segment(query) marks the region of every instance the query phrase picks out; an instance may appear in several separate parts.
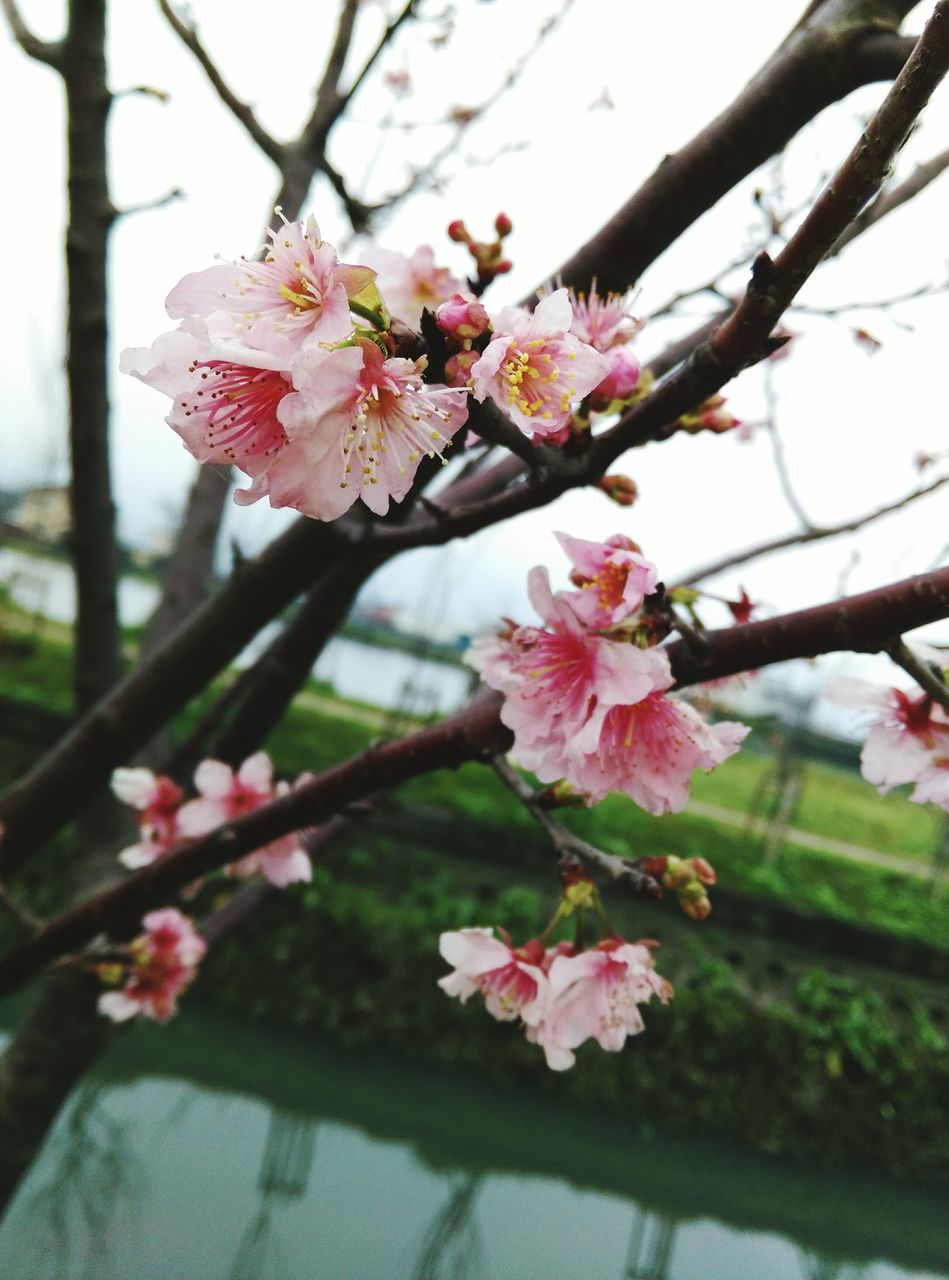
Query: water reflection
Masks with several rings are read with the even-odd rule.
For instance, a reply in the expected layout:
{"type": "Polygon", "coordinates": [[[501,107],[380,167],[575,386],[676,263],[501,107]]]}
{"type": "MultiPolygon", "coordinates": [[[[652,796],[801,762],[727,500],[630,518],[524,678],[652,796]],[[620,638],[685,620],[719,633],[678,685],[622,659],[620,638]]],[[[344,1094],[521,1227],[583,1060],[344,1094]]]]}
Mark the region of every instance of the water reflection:
{"type": "Polygon", "coordinates": [[[304,1196],[307,1190],[315,1153],[316,1123],[274,1108],[271,1116],[257,1184],[260,1195],[259,1207],[240,1244],[229,1280],[261,1280],[268,1252],[274,1262],[279,1261],[274,1234],[274,1214],[279,1207],[304,1196]]]}
{"type": "Polygon", "coordinates": [[[123,1205],[134,1215],[136,1208],[135,1193],[143,1177],[144,1165],[133,1138],[108,1110],[108,1092],[102,1083],[89,1079],[80,1086],[62,1124],[56,1130],[44,1154],[42,1165],[46,1177],[35,1190],[28,1183],[23,1212],[28,1219],[42,1226],[42,1231],[33,1235],[32,1248],[42,1241],[42,1251],[29,1265],[36,1280],[42,1275],[59,1278],[75,1274],[108,1280],[116,1274],[112,1257],[110,1224],[118,1206],[123,1205]]]}
{"type": "Polygon", "coordinates": [[[634,1215],[625,1268],[623,1272],[623,1280],[668,1280],[671,1256],[677,1227],[671,1218],[658,1214],[651,1214],[637,1209],[634,1215]]]}
{"type": "Polygon", "coordinates": [[[179,1025],[129,1036],[111,1052],[98,1079],[78,1092],[0,1229],[0,1278],[10,1280],[389,1280],[835,1280],[949,1280],[936,1195],[849,1174],[809,1171],[672,1139],[643,1143],[620,1120],[409,1064],[350,1056],[222,1021],[184,1018],[179,1025]],[[196,1078],[185,1082],[170,1075],[185,1060],[196,1078]]]}
{"type": "Polygon", "coordinates": [[[480,1226],[474,1214],[483,1179],[479,1176],[463,1176],[451,1179],[449,1195],[434,1217],[426,1234],[417,1264],[412,1274],[413,1280],[475,1280],[484,1274],[484,1247],[480,1226]]]}

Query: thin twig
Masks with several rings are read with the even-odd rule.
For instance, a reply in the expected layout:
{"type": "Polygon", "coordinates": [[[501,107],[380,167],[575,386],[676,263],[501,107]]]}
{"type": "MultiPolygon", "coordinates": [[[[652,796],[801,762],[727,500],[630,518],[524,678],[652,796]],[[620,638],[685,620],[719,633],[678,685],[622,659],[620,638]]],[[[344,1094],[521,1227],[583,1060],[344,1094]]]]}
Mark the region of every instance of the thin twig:
{"type": "Polygon", "coordinates": [[[913,650],[901,638],[886,651],[894,662],[910,675],[928,695],[949,711],[949,689],[941,675],[937,673],[934,666],[921,660],[913,650]]]}
{"type": "Polygon", "coordinates": [[[260,149],[279,166],[282,159],[283,147],[261,124],[251,106],[238,97],[226,82],[199,37],[196,27],[182,19],[168,0],[158,0],[160,10],[175,33],[190,51],[204,71],[209,81],[223,103],[260,149]]]}
{"type": "Polygon", "coordinates": [[[780,486],[788,504],[800,523],[804,532],[813,532],[815,527],[799,499],[790,478],[783,442],[779,432],[777,416],[778,399],[774,383],[774,365],[766,360],[763,364],[763,380],[767,414],[766,424],[772,444],[774,465],[780,486]]]}
{"type": "Polygon", "coordinates": [[[531,787],[509,763],[503,754],[496,754],[490,762],[501,781],[508,787],[536,821],[550,841],[555,852],[560,856],[577,856],[587,865],[605,873],[618,884],[625,885],[638,893],[653,897],[662,896],[660,887],[654,878],[637,867],[635,861],[606,853],[577,836],[539,805],[536,795],[531,787]]]}
{"type": "MultiPolygon", "coordinates": [[[[949,474],[926,486],[915,490],[901,498],[857,517],[831,526],[814,526],[808,531],[793,533],[776,538],[738,552],[729,554],[689,572],[677,582],[675,586],[690,586],[730,569],[743,565],[752,560],[795,546],[854,532],[875,521],[895,512],[949,484],[949,474]]],[[[938,561],[933,563],[932,568],[938,567],[938,561]]]]}

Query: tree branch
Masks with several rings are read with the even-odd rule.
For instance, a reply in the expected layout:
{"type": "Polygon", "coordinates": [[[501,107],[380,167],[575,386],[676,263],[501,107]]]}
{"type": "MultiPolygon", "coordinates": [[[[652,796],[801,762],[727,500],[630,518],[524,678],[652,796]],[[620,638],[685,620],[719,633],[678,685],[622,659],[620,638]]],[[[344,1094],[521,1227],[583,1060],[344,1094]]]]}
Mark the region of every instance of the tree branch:
{"type": "Polygon", "coordinates": [[[814,526],[809,529],[773,539],[744,550],[729,554],[691,571],[675,584],[679,586],[690,586],[730,569],[774,552],[855,531],[887,515],[891,514],[932,493],[949,483],[949,474],[898,499],[852,519],[830,526],[814,526]]]}
{"type": "Polygon", "coordinates": [[[912,677],[927,695],[949,711],[949,688],[942,677],[930,664],[923,662],[900,637],[887,651],[892,660],[912,677]]]}
{"type": "Polygon", "coordinates": [[[47,42],[38,38],[28,26],[20,13],[15,0],[0,0],[0,3],[15,40],[26,55],[61,72],[63,41],[47,42]]]}
{"type": "Polygon", "coordinates": [[[201,41],[196,26],[185,23],[168,0],[157,0],[160,10],[174,32],[196,59],[219,98],[256,144],[275,164],[280,165],[283,157],[283,147],[260,123],[252,107],[237,96],[229,87],[201,41]]]}
{"type": "MultiPolygon", "coordinates": [[[[135,930],[144,911],[169,900],[186,885],[292,831],[324,822],[350,805],[426,773],[497,755],[510,749],[513,735],[500,720],[501,697],[491,692],[440,723],[393,742],[382,743],[294,788],[290,793],[198,839],[178,845],[154,863],[48,923],[38,935],[13,946],[0,960],[0,997],[16,989],[54,959],[82,947],[104,930],[116,936],[135,930]]],[[[842,600],[754,623],[706,633],[707,644],[701,655],[679,640],[667,648],[677,687],[783,661],[846,649],[872,653],[890,648],[902,633],[949,616],[949,569],[943,569],[842,600]]]]}

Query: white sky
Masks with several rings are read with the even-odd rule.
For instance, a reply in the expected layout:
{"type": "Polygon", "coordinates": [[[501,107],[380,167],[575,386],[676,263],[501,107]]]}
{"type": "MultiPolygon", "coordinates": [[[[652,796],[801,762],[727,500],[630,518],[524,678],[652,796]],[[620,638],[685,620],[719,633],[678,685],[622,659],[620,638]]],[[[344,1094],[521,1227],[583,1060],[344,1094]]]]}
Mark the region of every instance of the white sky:
{"type": "MultiPolygon", "coordinates": [[[[513,92],[468,134],[449,183],[402,206],[378,232],[382,243],[409,251],[425,240],[461,275],[466,257],[443,234],[449,220],[462,215],[475,233],[486,233],[502,207],[516,223],[509,247],[516,268],[486,298],[497,309],[544,278],[603,222],[656,165],[728,103],[801,13],[805,0],[668,1],[661,5],[617,5],[614,0],[579,0],[513,92]],[[606,89],[615,107],[590,109],[606,89]]],[[[113,349],[149,344],[169,324],[162,300],[181,274],[254,249],[276,181],[272,168],[217,101],[197,66],[169,32],[151,0],[124,0],[111,6],[112,89],[145,83],[171,92],[168,105],[135,95],[115,103],[112,124],[112,172],[116,204],[143,202],[182,186],[186,200],[121,221],[112,240],[113,349]]],[[[529,618],[523,584],[528,567],[546,560],[556,580],[563,567],[551,528],[596,538],[623,529],[637,539],[668,581],[719,553],[794,529],[795,521],[777,486],[767,435],[760,431],[748,445],[727,437],[681,438],[631,454],[625,467],[642,489],[638,506],[623,512],[596,493],[570,493],[551,508],[485,532],[467,545],[408,555],[373,580],[370,596],[448,613],[462,629],[477,630],[502,613],[529,618]]],[[[912,454],[946,447],[945,349],[949,302],[944,295],[881,313],[853,313],[842,325],[793,315],[789,324],[804,335],[791,358],[775,368],[782,434],[798,494],[816,522],[835,522],[898,496],[918,484],[912,454]],[[872,359],[858,348],[848,330],[862,323],[885,343],[872,359]]],[[[64,124],[59,78],[20,53],[2,29],[0,67],[8,123],[0,147],[7,197],[0,206],[0,243],[6,245],[1,488],[61,479],[64,124]]],[[[295,132],[321,68],[336,6],[333,2],[194,0],[192,8],[207,45],[236,92],[257,104],[264,123],[280,136],[295,132]]],[[[853,592],[928,568],[947,540],[946,493],[860,534],[759,561],[709,585],[728,595],[741,584],[780,611],[831,598],[854,548],[861,554],[847,581],[853,592]]],[[[408,69],[417,89],[397,110],[400,119],[430,120],[485,97],[552,7],[546,0],[468,2],[455,39],[437,54],[411,23],[379,69],[408,69]]],[[[872,232],[809,284],[803,298],[817,306],[880,297],[946,279],[947,176],[872,232]]],[[[155,391],[115,374],[114,468],[122,537],[141,544],[167,526],[181,505],[194,465],[164,421],[165,404],[155,391]]],[[[708,214],[642,279],[641,311],[650,312],[673,293],[705,280],[743,248],[759,223],[748,182],[708,214]]],[[[330,157],[355,183],[371,170],[370,196],[399,183],[407,164],[424,162],[445,132],[395,133],[378,156],[376,123],[390,110],[392,95],[375,83],[360,96],[351,122],[335,134],[330,157]]],[[[825,114],[794,143],[784,167],[789,203],[796,204],[845,154],[886,87],[867,87],[825,114]]],[[[949,129],[949,92],[944,85],[899,159],[898,176],[942,148],[949,129]]],[[[287,517],[259,505],[229,514],[228,532],[248,550],[260,545],[287,517]]],[[[728,390],[730,408],[750,422],[762,415],[761,371],[749,371],[728,390]]],[[[347,234],[333,194],[319,183],[311,200],[325,237],[343,248],[347,234]]],[[[22,0],[23,12],[40,35],[57,36],[63,7],[59,0],[22,0]]],[[[637,347],[643,359],[691,322],[647,326],[637,347]]],[[[365,0],[358,54],[371,47],[383,9],[365,0]]],[[[930,6],[922,4],[905,28],[919,30],[930,6]]]]}

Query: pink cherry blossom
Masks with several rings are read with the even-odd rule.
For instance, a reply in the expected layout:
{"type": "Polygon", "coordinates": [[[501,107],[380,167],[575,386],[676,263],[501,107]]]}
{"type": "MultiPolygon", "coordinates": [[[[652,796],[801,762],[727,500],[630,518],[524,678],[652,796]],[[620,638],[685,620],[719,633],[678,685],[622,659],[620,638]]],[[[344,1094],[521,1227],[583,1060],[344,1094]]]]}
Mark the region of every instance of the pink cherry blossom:
{"type": "MultiPolygon", "coordinates": [[[[926,780],[921,793],[926,796],[936,783],[928,776],[936,757],[949,755],[949,718],[943,708],[924,693],[911,694],[896,688],[887,688],[854,678],[842,677],[828,683],[827,693],[838,705],[873,713],[874,717],[861,753],[861,773],[883,795],[894,787],[926,780]]],[[[918,801],[920,788],[910,798],[918,801]]]]}
{"type": "Polygon", "coordinates": [[[376,514],[385,515],[391,501],[400,502],[410,489],[423,456],[440,456],[467,419],[467,395],[463,389],[429,386],[421,380],[424,362],[398,358],[386,359],[373,341],[359,340],[354,346],[328,352],[316,347],[302,352],[292,367],[297,391],[280,403],[280,416],[290,442],[255,486],[237,496],[246,503],[268,494],[272,507],[289,506],[317,519],[332,520],[341,515],[359,498],[376,514]]]}
{"type": "Polygon", "coordinates": [[[672,986],[655,971],[649,949],[641,944],[632,944],[614,936],[594,948],[573,956],[559,955],[550,964],[548,1005],[542,1021],[528,1031],[528,1038],[542,1046],[549,1067],[557,1071],[568,1069],[576,1062],[573,1050],[592,1037],[608,1052],[617,1052],[622,1049],[628,1035],[637,1034],[645,1028],[638,1006],[656,997],[665,1003],[672,995],[672,986]]]}
{"type": "Polygon", "coordinates": [[[111,786],[118,799],[139,811],[140,842],[122,850],[118,856],[120,862],[128,868],[133,869],[148,865],[174,845],[180,838],[178,818],[184,793],[171,779],[145,768],[119,768],[112,773],[111,786]]]}
{"type": "Polygon", "coordinates": [[[205,941],[197,932],[191,920],[175,908],[150,912],[143,920],[145,932],[128,946],[129,970],[124,986],[119,990],[103,994],[98,1001],[99,1011],[115,1021],[123,1021],[138,1015],[165,1022],[176,1012],[177,998],[193,979],[207,948],[205,941]]]}
{"type": "MultiPolygon", "coordinates": [[[[583,791],[596,803],[613,790],[624,792],[638,805],[654,815],[681,811],[688,804],[691,773],[698,767],[708,772],[736,752],[750,729],[738,722],[722,722],[709,726],[688,703],[664,695],[660,687],[634,703],[610,707],[605,717],[596,747],[581,759],[572,758],[564,777],[574,786],[583,791]]],[[[670,675],[664,688],[673,683],[670,675]]]]}
{"type": "Polygon", "coordinates": [[[572,579],[582,590],[563,594],[579,618],[589,627],[603,629],[621,622],[640,608],[646,595],[654,592],[658,577],[657,568],[642,556],[628,537],[618,534],[601,543],[581,539],[562,533],[555,534],[574,567],[572,579]]]}
{"type": "Polygon", "coordinates": [[[638,387],[641,371],[640,363],[628,348],[616,347],[608,350],[604,355],[609,367],[609,372],[596,386],[591,393],[590,406],[594,411],[605,412],[614,401],[626,401],[638,387]]]}
{"type": "Polygon", "coordinates": [[[124,350],[120,362],[120,371],[131,374],[172,398],[173,406],[166,420],[181,437],[187,449],[201,462],[234,463],[253,478],[263,475],[288,441],[277,410],[292,390],[290,367],[294,349],[290,340],[271,329],[260,328],[257,348],[210,339],[203,321],[191,318],[174,331],[161,335],[150,348],[124,350]]]}
{"type": "Polygon", "coordinates": [[[546,570],[537,566],[529,575],[529,597],[547,627],[518,627],[509,635],[474,644],[466,660],[480,672],[485,682],[506,695],[500,719],[514,731],[514,756],[544,782],[571,776],[571,761],[595,750],[609,709],[644,698],[656,687],[667,687],[670,682],[668,660],[659,649],[641,650],[632,645],[608,640],[585,628],[567,599],[552,596],[546,570]]]}
{"type": "Polygon", "coordinates": [[[490,396],[528,436],[549,436],[568,425],[573,409],[610,371],[605,358],[568,331],[573,317],[566,289],[561,289],[540,300],[532,314],[516,307],[503,310],[494,322],[495,336],[471,371],[475,396],[479,402],[490,396]]]}
{"type": "Polygon", "coordinates": [[[506,1021],[519,1017],[528,1026],[536,1025],[543,1017],[546,1005],[548,981],[541,967],[545,948],[535,940],[518,949],[496,938],[490,928],[475,927],[440,934],[439,949],[442,956],[454,968],[454,972],[439,980],[439,985],[449,996],[458,996],[463,1003],[476,991],[482,992],[488,1012],[496,1019],[506,1021]]]}
{"type": "Polygon", "coordinates": [[[434,251],[430,245],[419,245],[410,257],[398,252],[371,245],[361,254],[366,264],[375,269],[377,286],[391,314],[411,328],[418,328],[423,309],[434,310],[454,294],[464,290],[463,282],[451,275],[448,269],[436,265],[434,251]]]}
{"type": "Polygon", "coordinates": [[[582,341],[604,353],[613,348],[621,347],[640,331],[642,323],[629,314],[630,299],[628,295],[611,293],[604,297],[594,290],[588,295],[575,293],[571,289],[569,296],[572,312],[570,331],[582,341]]]}
{"type": "Polygon", "coordinates": [[[946,812],[949,812],[949,745],[945,754],[932,756],[929,764],[920,776],[916,786],[910,796],[911,801],[918,803],[933,803],[946,812]]]}
{"type": "MultiPolygon", "coordinates": [[[[184,805],[179,813],[179,828],[183,836],[199,837],[226,823],[253,811],[291,790],[286,783],[274,784],[272,765],[266,754],[260,751],[247,759],[236,772],[223,762],[210,759],[202,762],[195,771],[195,786],[201,797],[184,805]]],[[[283,888],[292,883],[310,880],[312,875],[310,860],[295,834],[287,834],[227,867],[228,874],[241,879],[260,874],[277,887],[283,888]]]]}
{"type": "Polygon", "coordinates": [[[335,342],[347,339],[352,331],[349,300],[372,282],[375,273],[368,267],[339,264],[334,248],[322,240],[316,220],[290,223],[280,214],[284,225],[268,232],[271,242],[260,261],[243,259],[186,275],[167,297],[166,308],[172,319],[204,318],[213,339],[227,339],[239,334],[247,345],[256,346],[260,335],[273,330],[291,335],[297,344],[312,337],[321,342],[335,342]]]}
{"type": "Polygon", "coordinates": [[[488,329],[490,323],[487,311],[481,303],[471,294],[453,293],[449,299],[438,307],[435,314],[438,327],[442,332],[467,341],[478,337],[488,329]]]}

